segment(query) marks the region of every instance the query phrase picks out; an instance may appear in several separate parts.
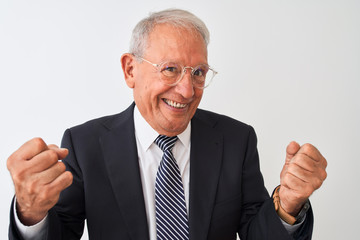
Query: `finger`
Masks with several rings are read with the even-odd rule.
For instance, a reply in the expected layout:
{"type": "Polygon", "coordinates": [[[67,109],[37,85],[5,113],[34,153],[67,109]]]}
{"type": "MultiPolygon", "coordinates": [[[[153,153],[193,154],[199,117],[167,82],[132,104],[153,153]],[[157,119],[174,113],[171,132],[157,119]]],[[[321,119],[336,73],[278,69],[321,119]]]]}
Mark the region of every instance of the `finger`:
{"type": "Polygon", "coordinates": [[[298,153],[297,155],[292,158],[291,163],[292,164],[294,164],[308,171],[313,172],[317,169],[319,164],[307,155],[302,153],[298,153]]]}
{"type": "Polygon", "coordinates": [[[24,165],[28,170],[28,172],[36,173],[41,172],[49,168],[55,164],[58,163],[59,157],[58,150],[49,149],[49,150],[44,151],[32,158],[31,161],[27,161],[24,165]]]}
{"type": "Polygon", "coordinates": [[[316,147],[308,143],[302,145],[298,153],[304,154],[308,156],[315,161],[319,162],[325,158],[321,155],[321,154],[316,147]]]}
{"type": "Polygon", "coordinates": [[[38,179],[38,183],[42,185],[48,184],[52,182],[57,178],[63,173],[64,173],[66,169],[65,164],[61,162],[57,162],[57,163],[53,165],[49,168],[44,171],[40,172],[41,173],[36,174],[36,178],[38,179]]]}
{"type": "MultiPolygon", "coordinates": [[[[318,163],[320,162],[315,161],[307,155],[300,153],[299,152],[292,160],[291,165],[293,164],[298,166],[303,169],[308,171],[314,176],[324,181],[327,176],[327,174],[325,168],[327,168],[323,166],[322,162],[318,163]]],[[[323,160],[325,163],[326,165],[326,161],[324,158],[323,160]]]]}
{"type": "Polygon", "coordinates": [[[285,175],[284,179],[281,179],[283,184],[287,186],[292,189],[296,189],[302,191],[305,187],[305,193],[310,194],[317,189],[320,188],[327,176],[326,171],[320,168],[318,168],[313,172],[308,171],[302,168],[295,164],[291,164],[288,168],[287,174],[285,175]]]}
{"type": "Polygon", "coordinates": [[[291,163],[288,167],[287,172],[306,183],[310,182],[313,177],[313,172],[301,167],[302,166],[296,165],[298,164],[291,163]]]}
{"type": "Polygon", "coordinates": [[[57,155],[58,153],[58,159],[61,160],[65,158],[68,154],[68,149],[64,148],[60,148],[56,145],[55,144],[52,144],[48,145],[48,148],[53,150],[56,151],[57,155]]]}
{"type": "MultiPolygon", "coordinates": [[[[285,185],[289,179],[288,175],[285,179],[286,174],[290,174],[294,177],[304,182],[311,186],[315,190],[319,188],[327,177],[327,173],[325,169],[319,165],[319,163],[315,161],[306,155],[302,154],[297,154],[291,161],[291,163],[287,165],[285,170],[282,171],[280,176],[281,178],[281,182],[285,185]]],[[[297,188],[300,186],[294,185],[294,181],[290,181],[287,185],[291,188],[297,188]]]]}
{"type": "Polygon", "coordinates": [[[280,182],[281,186],[283,186],[289,189],[291,189],[291,191],[300,195],[301,193],[307,189],[308,189],[308,184],[304,181],[298,177],[288,172],[281,178],[280,182]]]}
{"type": "Polygon", "coordinates": [[[19,161],[21,165],[23,161],[29,160],[31,159],[38,154],[48,149],[47,146],[44,141],[40,138],[35,138],[30,140],[25,143],[16,151],[9,157],[7,162],[7,166],[10,172],[11,172],[12,169],[16,168],[19,163],[19,161]]]}
{"type": "Polygon", "coordinates": [[[48,149],[47,145],[46,144],[42,138],[34,138],[28,141],[20,147],[18,154],[19,157],[24,160],[29,160],[31,159],[39,153],[48,149]]]}
{"type": "Polygon", "coordinates": [[[55,194],[59,193],[71,185],[73,180],[73,176],[71,172],[67,171],[65,171],[53,181],[46,186],[49,187],[49,190],[51,194],[55,194]]]}
{"type": "Polygon", "coordinates": [[[60,148],[55,144],[49,144],[48,147],[49,149],[56,148],[60,148]]]}

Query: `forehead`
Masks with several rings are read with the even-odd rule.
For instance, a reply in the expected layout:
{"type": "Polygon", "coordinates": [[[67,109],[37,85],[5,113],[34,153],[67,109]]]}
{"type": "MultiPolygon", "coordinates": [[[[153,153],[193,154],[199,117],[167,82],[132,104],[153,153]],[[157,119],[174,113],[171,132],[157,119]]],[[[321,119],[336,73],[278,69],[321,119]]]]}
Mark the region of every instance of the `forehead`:
{"type": "Polygon", "coordinates": [[[192,28],[177,27],[167,24],[157,24],[148,36],[147,47],[145,51],[145,56],[155,57],[159,60],[170,60],[168,59],[187,61],[187,62],[196,61],[207,62],[207,49],[206,44],[200,33],[192,28]]]}

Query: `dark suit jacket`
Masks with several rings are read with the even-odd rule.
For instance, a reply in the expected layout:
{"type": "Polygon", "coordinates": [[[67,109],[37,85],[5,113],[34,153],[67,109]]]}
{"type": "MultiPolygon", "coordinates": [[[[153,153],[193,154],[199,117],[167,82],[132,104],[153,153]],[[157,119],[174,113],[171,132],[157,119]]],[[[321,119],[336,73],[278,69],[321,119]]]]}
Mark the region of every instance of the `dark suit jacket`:
{"type": "MultiPolygon", "coordinates": [[[[73,184],[62,192],[58,203],[49,213],[48,239],[80,239],[84,225],[84,220],[87,219],[88,231],[90,239],[135,239],[144,240],[149,239],[149,234],[140,175],[133,119],[134,103],[125,111],[117,115],[100,118],[67,130],[62,141],[62,146],[69,149],[69,156],[63,161],[74,177],[73,184]]],[[[287,233],[275,211],[272,201],[265,188],[259,166],[256,135],[252,127],[230,118],[202,110],[198,110],[192,120],[191,137],[189,213],[190,239],[197,240],[207,239],[220,240],[236,239],[237,231],[242,239],[293,239],[287,233]]],[[[305,222],[296,234],[296,239],[311,239],[313,220],[311,210],[305,222]]],[[[11,214],[9,239],[20,239],[11,214]]]]}

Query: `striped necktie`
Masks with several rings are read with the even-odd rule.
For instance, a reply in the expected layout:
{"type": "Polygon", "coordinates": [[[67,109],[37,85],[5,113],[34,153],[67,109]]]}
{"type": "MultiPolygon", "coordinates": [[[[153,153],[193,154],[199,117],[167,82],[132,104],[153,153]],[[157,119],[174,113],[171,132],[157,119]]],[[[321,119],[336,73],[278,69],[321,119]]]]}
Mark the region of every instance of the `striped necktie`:
{"type": "Polygon", "coordinates": [[[155,187],[155,198],[156,216],[157,240],[166,239],[166,240],[177,239],[189,239],[189,229],[187,213],[184,192],[180,171],[175,159],[171,151],[174,145],[177,140],[177,136],[173,137],[168,137],[160,134],[155,141],[155,142],[164,153],[157,173],[155,187]]]}

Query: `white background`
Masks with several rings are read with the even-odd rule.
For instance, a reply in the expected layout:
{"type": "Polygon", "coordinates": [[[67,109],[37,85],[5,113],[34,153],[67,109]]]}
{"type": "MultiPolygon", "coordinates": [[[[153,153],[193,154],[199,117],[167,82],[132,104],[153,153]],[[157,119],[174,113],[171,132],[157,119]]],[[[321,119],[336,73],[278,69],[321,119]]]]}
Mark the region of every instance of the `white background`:
{"type": "Polygon", "coordinates": [[[261,167],[269,192],[279,183],[279,174],[283,164],[286,146],[292,139],[301,143],[310,142],[319,148],[328,161],[328,178],[319,191],[315,192],[311,198],[315,216],[314,239],[353,239],[358,236],[360,164],[358,155],[360,130],[360,0],[302,0],[212,1],[176,0],[131,1],[109,0],[90,1],[66,0],[60,1],[44,0],[20,1],[0,0],[0,161],[1,195],[0,204],[0,239],[7,239],[9,206],[14,192],[13,185],[6,167],[6,161],[9,155],[28,139],[38,136],[43,137],[48,143],[60,143],[62,134],[65,129],[93,118],[123,111],[132,101],[132,92],[124,83],[119,61],[121,54],[127,52],[131,31],[137,22],[150,12],[170,7],[179,7],[193,12],[204,20],[210,30],[209,63],[220,73],[210,87],[206,89],[200,107],[228,115],[255,126],[258,136],[261,167]]]}

